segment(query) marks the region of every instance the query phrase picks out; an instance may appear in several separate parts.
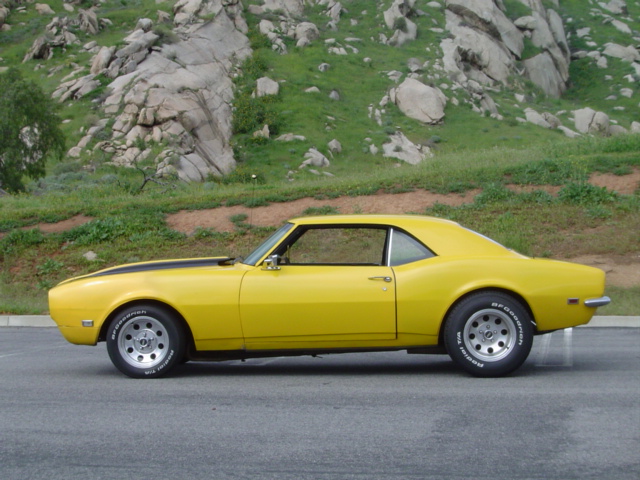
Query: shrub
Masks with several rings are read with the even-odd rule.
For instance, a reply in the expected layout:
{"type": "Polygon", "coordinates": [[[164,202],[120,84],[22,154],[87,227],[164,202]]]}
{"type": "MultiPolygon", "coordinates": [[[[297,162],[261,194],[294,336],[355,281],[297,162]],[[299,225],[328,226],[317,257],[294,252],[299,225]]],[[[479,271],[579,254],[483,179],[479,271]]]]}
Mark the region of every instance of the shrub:
{"type": "Polygon", "coordinates": [[[268,124],[271,134],[278,135],[281,123],[275,110],[270,104],[273,100],[266,97],[254,98],[248,93],[244,93],[239,96],[234,103],[234,111],[232,125],[234,133],[239,134],[250,134],[268,124]]]}
{"type": "Polygon", "coordinates": [[[612,202],[616,200],[618,196],[617,193],[608,190],[604,187],[599,187],[586,183],[569,183],[559,191],[558,196],[563,202],[576,205],[597,205],[612,202]]]}
{"type": "Polygon", "coordinates": [[[174,32],[172,28],[166,25],[162,24],[158,24],[153,27],[152,31],[159,37],[155,43],[156,46],[160,46],[164,44],[168,44],[175,43],[179,41],[178,35],[174,32]]]}
{"type": "Polygon", "coordinates": [[[491,184],[483,188],[482,192],[475,197],[474,203],[478,205],[485,205],[494,203],[507,202],[515,198],[518,195],[508,189],[504,185],[496,184],[491,184]]]}
{"type": "Polygon", "coordinates": [[[0,251],[5,254],[14,252],[17,250],[38,245],[45,241],[45,235],[38,229],[25,230],[19,229],[10,232],[0,240],[0,251]]]}
{"type": "Polygon", "coordinates": [[[106,219],[98,219],[76,227],[68,231],[63,233],[63,240],[73,242],[78,245],[87,245],[109,241],[111,241],[126,234],[126,229],[124,223],[120,220],[112,218],[106,219]]]}
{"type": "Polygon", "coordinates": [[[310,207],[304,210],[302,214],[304,216],[312,216],[329,215],[333,215],[338,213],[337,208],[329,205],[326,205],[321,207],[310,207]]]}

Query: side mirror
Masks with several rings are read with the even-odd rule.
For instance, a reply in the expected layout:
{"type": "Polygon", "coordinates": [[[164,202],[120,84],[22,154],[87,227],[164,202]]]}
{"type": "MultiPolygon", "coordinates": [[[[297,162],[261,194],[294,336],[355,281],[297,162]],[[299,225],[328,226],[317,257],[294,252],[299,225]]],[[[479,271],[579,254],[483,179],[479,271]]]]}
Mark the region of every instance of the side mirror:
{"type": "Polygon", "coordinates": [[[278,265],[278,259],[279,259],[278,255],[274,255],[276,254],[270,256],[265,259],[262,265],[262,270],[275,271],[282,269],[278,265]]]}

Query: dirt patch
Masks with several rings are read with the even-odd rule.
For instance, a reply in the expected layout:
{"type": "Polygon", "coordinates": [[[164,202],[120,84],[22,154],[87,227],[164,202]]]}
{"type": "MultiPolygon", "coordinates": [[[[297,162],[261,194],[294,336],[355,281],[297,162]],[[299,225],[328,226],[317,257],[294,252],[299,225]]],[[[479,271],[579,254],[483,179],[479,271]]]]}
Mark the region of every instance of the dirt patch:
{"type": "MultiPolygon", "coordinates": [[[[458,206],[472,202],[480,190],[474,190],[459,194],[438,194],[423,190],[409,192],[396,194],[381,194],[352,197],[341,197],[333,199],[320,200],[312,198],[304,198],[285,203],[279,203],[253,208],[243,206],[221,207],[213,209],[193,211],[181,211],[167,216],[167,223],[170,228],[186,234],[191,234],[198,228],[214,229],[219,232],[232,232],[236,228],[230,219],[233,215],[247,214],[247,223],[257,226],[278,226],[287,220],[302,215],[308,208],[332,207],[340,214],[368,213],[391,214],[418,213],[438,203],[451,206],[458,206]]],[[[620,194],[631,195],[640,187],[640,169],[634,169],[633,173],[624,176],[596,173],[591,176],[590,183],[596,186],[605,187],[620,194]]],[[[511,184],[509,188],[517,192],[529,192],[541,190],[556,196],[561,187],[545,185],[517,186],[511,184]]]]}
{"type": "Polygon", "coordinates": [[[427,208],[438,203],[453,206],[459,206],[465,203],[470,203],[480,191],[476,190],[467,192],[463,195],[443,195],[422,190],[397,194],[381,194],[353,197],[341,197],[333,199],[320,200],[312,198],[304,198],[285,203],[279,203],[261,207],[249,208],[244,206],[222,207],[213,209],[193,211],[181,211],[167,216],[167,223],[169,227],[182,233],[191,234],[198,228],[210,228],[220,232],[233,232],[236,228],[229,218],[235,215],[243,214],[247,215],[246,223],[256,226],[278,226],[287,220],[301,215],[309,208],[333,207],[339,214],[364,214],[369,213],[392,214],[398,214],[422,212],[427,208]]]}
{"type": "Polygon", "coordinates": [[[80,214],[65,220],[59,222],[53,223],[41,223],[34,227],[25,227],[28,229],[37,228],[44,233],[57,233],[66,231],[71,229],[77,226],[90,222],[94,218],[80,214]]]}
{"type": "Polygon", "coordinates": [[[633,195],[640,187],[640,169],[635,168],[631,174],[621,176],[608,173],[596,173],[591,175],[589,182],[594,185],[600,187],[605,187],[609,190],[625,195],[633,195]]]}
{"type": "MultiPolygon", "coordinates": [[[[278,226],[287,220],[301,215],[310,208],[333,207],[338,214],[364,214],[369,213],[392,214],[419,213],[436,204],[455,206],[472,203],[479,190],[470,191],[460,195],[454,194],[443,195],[421,190],[397,194],[381,194],[355,197],[341,197],[333,199],[320,200],[312,198],[305,198],[285,203],[280,203],[254,208],[236,206],[194,211],[181,211],[167,216],[167,223],[170,228],[186,234],[191,234],[198,228],[208,228],[220,232],[232,232],[236,228],[229,218],[242,213],[247,216],[246,223],[256,226],[278,226]]],[[[567,259],[574,262],[601,268],[606,272],[608,284],[623,287],[640,286],[640,253],[636,252],[626,256],[587,255],[567,259]]],[[[635,168],[631,174],[621,176],[610,174],[595,173],[590,178],[590,183],[596,186],[603,187],[624,195],[631,195],[640,188],[640,169],[635,168]]],[[[51,233],[64,231],[91,221],[91,217],[78,215],[64,221],[56,223],[45,223],[35,226],[45,233],[51,233]]],[[[508,186],[516,192],[529,192],[540,189],[556,196],[561,187],[549,186],[508,186]]]]}

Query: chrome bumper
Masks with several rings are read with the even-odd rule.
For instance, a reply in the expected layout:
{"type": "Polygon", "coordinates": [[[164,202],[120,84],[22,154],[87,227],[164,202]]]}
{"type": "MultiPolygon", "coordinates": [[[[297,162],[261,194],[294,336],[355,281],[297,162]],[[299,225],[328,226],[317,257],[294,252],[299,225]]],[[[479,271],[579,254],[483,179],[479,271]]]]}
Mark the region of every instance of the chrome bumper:
{"type": "Polygon", "coordinates": [[[602,296],[604,297],[589,299],[585,300],[584,303],[585,306],[594,308],[601,307],[607,305],[611,302],[611,299],[607,296],[602,296]]]}

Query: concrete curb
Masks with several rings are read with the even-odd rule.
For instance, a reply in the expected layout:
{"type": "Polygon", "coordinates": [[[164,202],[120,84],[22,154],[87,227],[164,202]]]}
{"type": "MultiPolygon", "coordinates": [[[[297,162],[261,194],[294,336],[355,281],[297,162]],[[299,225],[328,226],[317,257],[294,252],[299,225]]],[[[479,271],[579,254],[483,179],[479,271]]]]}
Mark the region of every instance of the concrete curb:
{"type": "MultiPolygon", "coordinates": [[[[0,327],[56,327],[56,325],[50,317],[46,315],[0,315],[0,327]]],[[[640,316],[594,316],[590,323],[583,327],[635,328],[640,328],[640,316]]]]}
{"type": "Polygon", "coordinates": [[[47,315],[0,315],[0,327],[56,327],[55,322],[47,315]]]}

